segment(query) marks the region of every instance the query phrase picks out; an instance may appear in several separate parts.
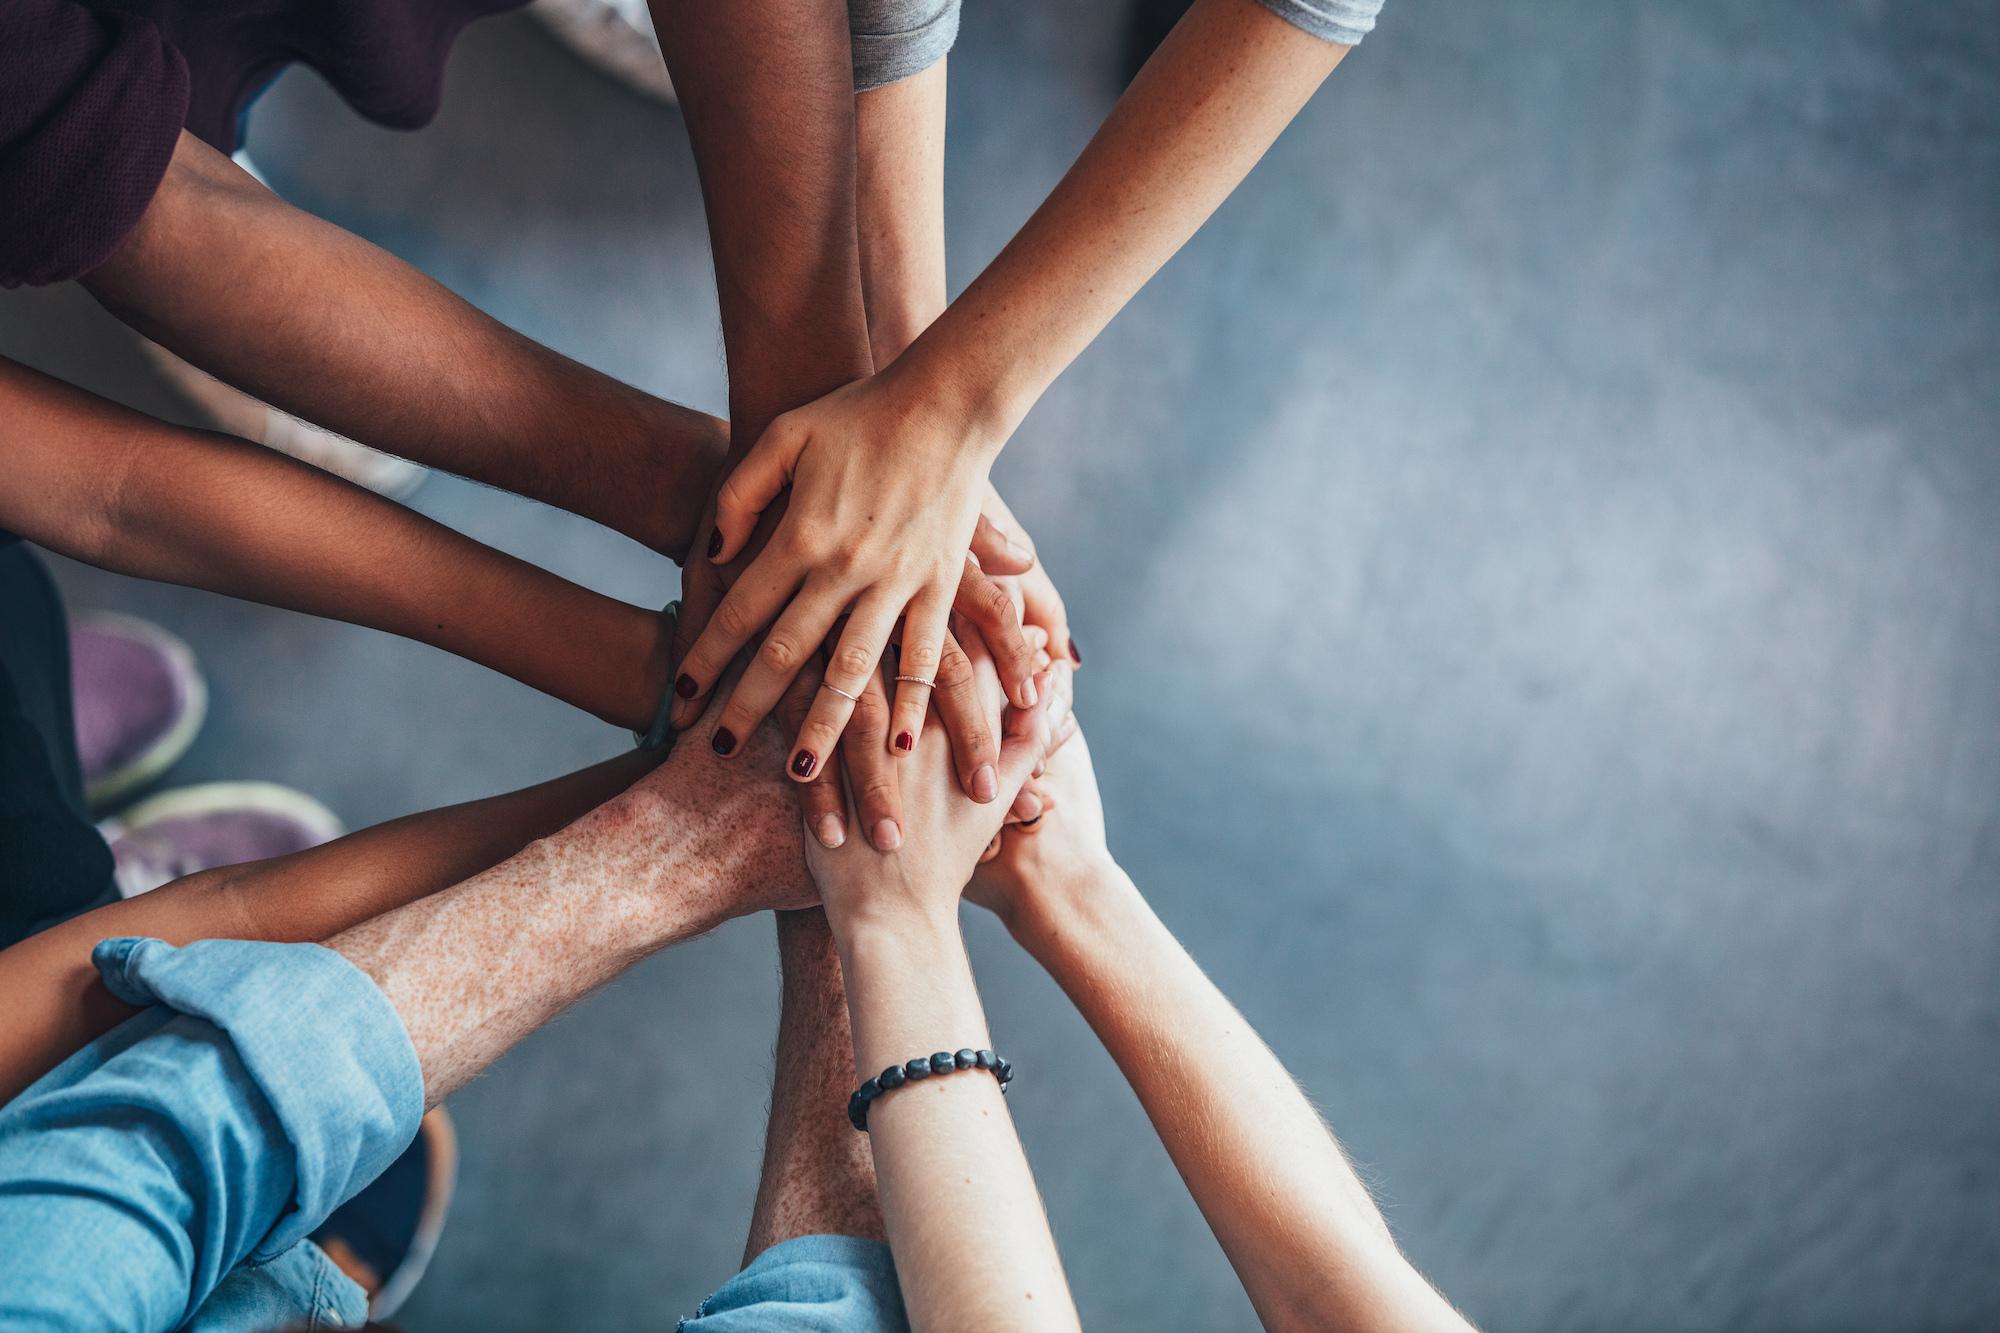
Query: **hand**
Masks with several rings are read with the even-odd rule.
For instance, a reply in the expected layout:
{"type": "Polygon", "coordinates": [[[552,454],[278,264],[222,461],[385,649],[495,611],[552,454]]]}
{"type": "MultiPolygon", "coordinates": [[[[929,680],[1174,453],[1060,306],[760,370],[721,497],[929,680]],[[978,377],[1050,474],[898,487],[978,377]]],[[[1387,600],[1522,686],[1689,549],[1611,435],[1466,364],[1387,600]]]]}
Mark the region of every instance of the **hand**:
{"type": "Polygon", "coordinates": [[[903,795],[907,832],[901,850],[885,855],[855,839],[834,850],[807,839],[807,860],[836,936],[866,922],[906,919],[912,914],[935,919],[952,913],[977,859],[1000,828],[1011,800],[1043,760],[1054,731],[1068,711],[1058,690],[1042,689],[1033,708],[1006,710],[998,771],[1000,799],[986,805],[967,800],[951,780],[946,746],[935,736],[921,740],[907,767],[903,795]]]}
{"type": "Polygon", "coordinates": [[[1024,926],[1043,924],[1059,916],[1077,896],[1117,868],[1107,846],[1102,802],[1088,747],[1072,712],[1062,718],[1057,732],[1068,737],[1048,760],[1041,782],[1051,798],[1045,813],[1030,823],[1009,827],[996,836],[972,876],[965,896],[991,911],[1017,935],[1024,926]]]}
{"type": "MultiPolygon", "coordinates": [[[[683,661],[675,722],[690,721],[724,668],[756,633],[770,626],[756,658],[731,697],[733,719],[752,723],[766,714],[844,613],[848,618],[786,768],[799,780],[809,780],[832,752],[901,618],[902,646],[897,674],[916,678],[898,683],[892,743],[918,741],[928,689],[943,659],[948,614],[968,576],[967,557],[992,450],[968,438],[964,425],[893,368],[778,418],[727,479],[718,495],[711,559],[727,563],[744,547],[764,512],[789,485],[788,505],[765,549],[744,569],[683,661]]],[[[1025,646],[1001,624],[995,631],[1011,699],[1026,707],[1035,697],[1025,646]]]]}
{"type": "Polygon", "coordinates": [[[755,762],[740,765],[723,762],[711,745],[713,718],[680,736],[669,758],[612,803],[629,813],[630,836],[675,841],[687,839],[692,815],[728,841],[713,859],[724,885],[710,910],[716,922],[763,910],[783,910],[813,906],[819,898],[804,863],[793,789],[778,773],[788,737],[773,724],[758,728],[741,747],[755,762]]]}

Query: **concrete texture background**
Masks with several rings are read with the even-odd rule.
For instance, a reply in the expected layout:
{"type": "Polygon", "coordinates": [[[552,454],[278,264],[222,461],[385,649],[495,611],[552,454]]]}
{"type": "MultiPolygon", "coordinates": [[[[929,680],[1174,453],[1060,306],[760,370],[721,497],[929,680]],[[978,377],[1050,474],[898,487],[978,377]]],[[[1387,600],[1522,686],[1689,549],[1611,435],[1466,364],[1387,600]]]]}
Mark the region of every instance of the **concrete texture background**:
{"type": "MultiPolygon", "coordinates": [[[[1067,594],[1090,665],[1079,685],[1120,851],[1159,907],[1327,1110],[1420,1266],[1492,1329],[1991,1327],[2000,1323],[2000,329],[2000,13],[1992,4],[1391,2],[1383,21],[1233,201],[1045,397],[997,471],[1067,594]]],[[[454,1101],[466,1152],[458,1212],[406,1324],[414,1330],[666,1329],[733,1269],[752,1195],[776,989],[768,922],[750,920],[652,961],[530,1041],[454,1101]]],[[[618,376],[713,409],[723,400],[712,286],[692,165],[676,116],[607,85],[517,16],[476,26],[455,55],[438,124],[410,137],[363,125],[310,75],[288,76],[260,108],[249,144],[281,192],[412,260],[506,321],[618,376]]],[[[313,790],[355,825],[526,783],[614,751],[620,736],[500,678],[372,633],[63,566],[71,602],[147,613],[193,641],[216,684],[215,718],[176,778],[273,778],[313,790]]],[[[1132,1330],[1249,1328],[1252,1313],[1126,1089],[1057,992],[981,917],[969,924],[995,1027],[1024,1070],[1014,1103],[1089,1325],[1132,1330]]],[[[972,3],[952,69],[949,226],[955,283],[993,254],[1080,148],[1118,88],[1121,6],[972,3]]],[[[414,504],[483,539],[635,602],[669,594],[672,567],[576,519],[438,477],[414,504]]],[[[0,297],[0,351],[171,416],[184,411],[85,297],[59,290],[0,297]]]]}

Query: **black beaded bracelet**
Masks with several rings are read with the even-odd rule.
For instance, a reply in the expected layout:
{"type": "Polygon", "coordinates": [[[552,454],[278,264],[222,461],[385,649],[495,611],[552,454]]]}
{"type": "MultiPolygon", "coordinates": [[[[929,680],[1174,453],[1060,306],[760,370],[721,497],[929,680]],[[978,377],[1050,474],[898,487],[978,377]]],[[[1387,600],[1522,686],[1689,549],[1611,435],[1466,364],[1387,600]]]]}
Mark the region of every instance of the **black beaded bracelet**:
{"type": "Polygon", "coordinates": [[[1012,1064],[989,1050],[973,1050],[968,1048],[953,1052],[940,1051],[930,1056],[913,1059],[903,1065],[892,1065],[862,1084],[850,1097],[848,1111],[850,1122],[857,1131],[866,1132],[869,1106],[875,1099],[908,1083],[931,1077],[975,1068],[990,1071],[997,1079],[1004,1095],[1012,1078],[1012,1064]]]}

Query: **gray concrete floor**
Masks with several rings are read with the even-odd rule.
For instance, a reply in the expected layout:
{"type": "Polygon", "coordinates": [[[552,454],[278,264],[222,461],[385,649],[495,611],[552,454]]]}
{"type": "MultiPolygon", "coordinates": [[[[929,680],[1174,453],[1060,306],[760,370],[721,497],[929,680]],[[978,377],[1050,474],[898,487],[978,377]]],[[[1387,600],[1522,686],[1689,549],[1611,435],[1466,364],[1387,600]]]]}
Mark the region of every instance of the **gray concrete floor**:
{"type": "MultiPolygon", "coordinates": [[[[1079,701],[1103,769],[1116,846],[1155,901],[1328,1111],[1418,1263],[1481,1323],[1511,1329],[1991,1327],[2000,1323],[2000,382],[2000,27],[1992,5],[1489,3],[1393,0],[1381,26],[1213,223],[1046,396],[998,470],[1067,594],[1089,658],[1079,701]]],[[[769,923],[749,920],[647,964],[522,1047],[455,1101],[467,1154],[457,1216],[407,1321],[413,1330],[666,1329],[734,1266],[752,1193],[775,992],[769,923]]],[[[391,247],[530,334],[656,391],[717,407],[722,389],[700,203],[676,116],[622,95],[513,18],[474,29],[452,63],[445,114],[420,136],[361,125],[309,76],[288,77],[259,112],[251,147],[287,196],[391,247]]],[[[527,782],[615,750],[619,736],[501,679],[370,633],[66,567],[73,602],[147,612],[194,642],[218,686],[215,718],[178,778],[269,777],[317,791],[354,825],[527,782]]],[[[1122,1083],[1053,989],[983,919],[970,924],[993,1020],[1024,1068],[1015,1105],[1089,1324],[1106,1329],[1244,1329],[1252,1314],[1122,1083]]],[[[953,69],[950,226],[956,280],[968,279],[1058,176],[1115,94],[1119,6],[972,4],[953,69]]],[[[635,601],[662,597],[672,569],[579,521],[444,478],[415,504],[474,535],[635,601]]],[[[179,409],[86,300],[59,291],[0,298],[0,350],[163,412],[179,409]]]]}

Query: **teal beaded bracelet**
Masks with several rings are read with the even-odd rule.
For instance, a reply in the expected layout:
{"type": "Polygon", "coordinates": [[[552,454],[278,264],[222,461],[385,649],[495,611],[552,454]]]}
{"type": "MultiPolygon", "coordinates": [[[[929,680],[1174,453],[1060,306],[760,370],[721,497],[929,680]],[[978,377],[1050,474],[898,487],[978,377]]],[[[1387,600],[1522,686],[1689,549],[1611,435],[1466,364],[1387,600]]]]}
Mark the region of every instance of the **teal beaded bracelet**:
{"type": "Polygon", "coordinates": [[[857,1131],[866,1132],[869,1107],[877,1098],[904,1085],[930,1077],[976,1068],[993,1073],[1005,1095],[1013,1075],[1011,1063],[989,1050],[973,1050],[968,1048],[954,1052],[937,1052],[930,1056],[913,1059],[903,1065],[892,1065],[864,1083],[851,1095],[848,1107],[849,1121],[857,1131]]]}

